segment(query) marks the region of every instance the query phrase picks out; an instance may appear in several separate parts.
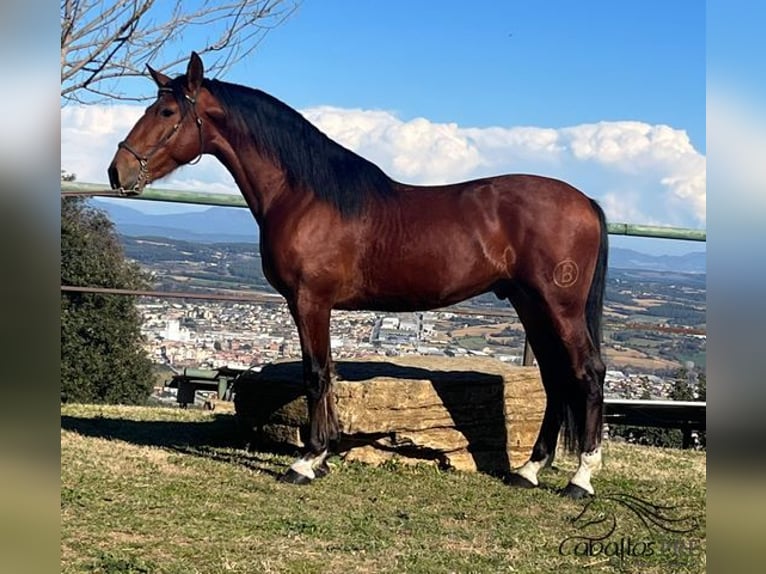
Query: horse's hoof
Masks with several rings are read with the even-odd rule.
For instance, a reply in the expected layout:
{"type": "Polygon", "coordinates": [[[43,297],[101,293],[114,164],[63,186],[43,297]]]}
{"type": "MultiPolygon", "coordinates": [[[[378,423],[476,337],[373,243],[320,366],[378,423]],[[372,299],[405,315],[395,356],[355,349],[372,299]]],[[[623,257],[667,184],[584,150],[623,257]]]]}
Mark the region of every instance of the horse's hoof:
{"type": "Polygon", "coordinates": [[[321,478],[327,476],[330,472],[330,468],[326,461],[324,461],[313,469],[315,474],[315,478],[321,478]]]}
{"type": "Polygon", "coordinates": [[[506,478],[505,482],[510,486],[521,488],[530,489],[536,488],[537,486],[529,480],[523,476],[515,472],[511,472],[506,478]]]}
{"type": "Polygon", "coordinates": [[[560,493],[562,496],[570,498],[574,500],[579,500],[589,498],[593,496],[593,495],[583,488],[570,482],[560,493]]]}
{"type": "Polygon", "coordinates": [[[310,484],[313,479],[307,476],[297,472],[290,467],[279,479],[280,482],[290,484],[303,485],[310,484]]]}

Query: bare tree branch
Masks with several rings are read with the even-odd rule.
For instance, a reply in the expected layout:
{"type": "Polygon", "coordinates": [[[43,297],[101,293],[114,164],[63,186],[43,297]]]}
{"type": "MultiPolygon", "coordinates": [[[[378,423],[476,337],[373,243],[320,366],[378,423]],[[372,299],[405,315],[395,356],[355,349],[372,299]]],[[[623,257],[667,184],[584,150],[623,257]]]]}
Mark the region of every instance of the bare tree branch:
{"type": "Polygon", "coordinates": [[[158,70],[164,71],[185,61],[192,49],[201,54],[215,55],[206,64],[206,71],[213,77],[221,74],[253,51],[268,33],[293,13],[301,0],[225,0],[217,2],[207,0],[164,2],[152,0],[61,0],[61,95],[64,102],[91,102],[93,97],[110,99],[137,100],[120,89],[120,79],[144,75],[145,64],[150,63],[158,70]],[[189,45],[192,37],[197,44],[189,45]]]}

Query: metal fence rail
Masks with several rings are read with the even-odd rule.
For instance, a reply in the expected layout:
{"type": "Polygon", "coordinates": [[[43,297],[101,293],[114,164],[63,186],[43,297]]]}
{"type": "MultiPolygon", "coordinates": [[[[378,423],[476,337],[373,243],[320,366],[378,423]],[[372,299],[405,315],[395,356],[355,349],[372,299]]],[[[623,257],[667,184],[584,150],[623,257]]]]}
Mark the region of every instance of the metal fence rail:
{"type": "Polygon", "coordinates": [[[682,448],[689,448],[693,446],[692,431],[706,431],[706,402],[700,401],[642,400],[606,398],[604,402],[604,422],[608,425],[619,425],[673,429],[679,429],[682,433],[682,448]]]}
{"type": "Polygon", "coordinates": [[[706,401],[682,401],[605,398],[605,419],[607,423],[637,426],[649,426],[667,428],[686,428],[694,430],[706,430],[706,401]]]}

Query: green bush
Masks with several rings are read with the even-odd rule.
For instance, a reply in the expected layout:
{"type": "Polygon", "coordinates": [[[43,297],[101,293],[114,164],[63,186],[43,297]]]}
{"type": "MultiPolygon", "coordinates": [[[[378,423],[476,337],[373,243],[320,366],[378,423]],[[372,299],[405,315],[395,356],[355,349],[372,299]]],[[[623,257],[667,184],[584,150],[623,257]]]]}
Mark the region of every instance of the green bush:
{"type": "MultiPolygon", "coordinates": [[[[141,319],[131,296],[68,292],[61,292],[61,400],[94,403],[140,404],[145,402],[152,388],[151,363],[141,345],[141,319]]],[[[138,289],[147,287],[147,280],[137,266],[126,261],[113,225],[104,212],[90,206],[81,199],[61,199],[61,285],[138,289]]]]}

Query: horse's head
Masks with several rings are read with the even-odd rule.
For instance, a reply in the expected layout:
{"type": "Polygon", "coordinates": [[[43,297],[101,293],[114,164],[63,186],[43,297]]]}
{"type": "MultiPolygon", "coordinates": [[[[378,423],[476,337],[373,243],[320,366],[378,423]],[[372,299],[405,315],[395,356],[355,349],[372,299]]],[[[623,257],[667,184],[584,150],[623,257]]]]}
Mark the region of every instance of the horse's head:
{"type": "Polygon", "coordinates": [[[209,122],[223,112],[203,84],[203,65],[199,56],[192,51],[186,74],[172,79],[146,65],[158,88],[158,98],[146,110],[124,140],[118,144],[118,149],[108,169],[111,188],[124,190],[129,193],[140,193],[145,185],[167,175],[182,165],[194,162],[205,152],[210,138],[209,122]]]}

